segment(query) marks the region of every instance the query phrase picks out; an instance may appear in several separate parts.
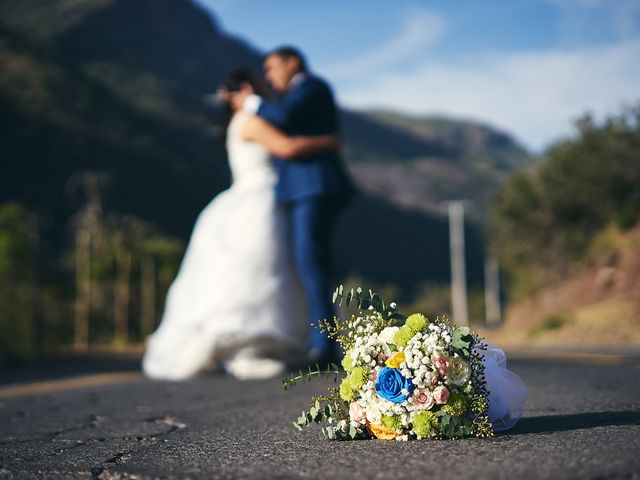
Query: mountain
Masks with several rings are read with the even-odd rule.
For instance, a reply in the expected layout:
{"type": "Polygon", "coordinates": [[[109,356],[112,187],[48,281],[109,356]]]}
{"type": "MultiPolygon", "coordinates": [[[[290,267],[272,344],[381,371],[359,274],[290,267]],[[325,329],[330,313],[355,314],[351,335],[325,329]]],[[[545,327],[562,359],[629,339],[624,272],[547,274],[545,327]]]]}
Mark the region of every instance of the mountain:
{"type": "Polygon", "coordinates": [[[228,186],[229,178],[222,144],[202,106],[202,95],[215,89],[227,71],[239,64],[259,65],[261,57],[242,43],[226,36],[213,27],[208,16],[184,0],[162,1],[134,0],[105,2],[45,2],[1,1],[0,8],[2,22],[0,56],[3,66],[0,76],[0,101],[4,151],[11,161],[0,182],[1,199],[18,199],[47,216],[61,229],[78,204],[73,185],[74,174],[83,171],[100,171],[108,184],[103,190],[106,203],[115,210],[135,213],[156,223],[171,234],[187,235],[196,214],[214,193],[228,186]],[[149,18],[155,19],[144,28],[139,27],[149,18]],[[160,196],[173,200],[159,204],[160,196]]]}
{"type": "Polygon", "coordinates": [[[364,190],[373,195],[387,199],[397,205],[429,212],[443,213],[443,203],[452,199],[467,199],[474,215],[479,218],[485,213],[490,196],[500,189],[513,171],[526,167],[533,161],[533,157],[507,134],[476,122],[438,117],[417,117],[390,111],[344,112],[343,121],[346,143],[346,157],[355,176],[359,179],[364,190]]]}
{"type": "MultiPolygon", "coordinates": [[[[0,131],[3,153],[3,174],[0,178],[0,201],[19,200],[39,215],[42,235],[60,252],[69,248],[69,221],[85,201],[81,180],[85,172],[95,172],[105,210],[142,217],[169,234],[187,238],[197,214],[214,195],[229,185],[220,114],[203,105],[203,96],[215,90],[229,70],[241,64],[260,69],[261,53],[220,29],[210,14],[188,0],[0,0],[0,131]]],[[[448,282],[448,222],[442,214],[442,201],[453,198],[468,198],[471,204],[482,206],[510,172],[529,163],[531,157],[506,134],[475,123],[437,118],[415,118],[397,113],[343,111],[346,162],[359,183],[362,194],[340,221],[337,247],[339,275],[357,277],[382,285],[398,285],[410,291],[418,284],[448,282]]],[[[478,223],[468,222],[469,283],[481,284],[483,243],[478,223]]]]}

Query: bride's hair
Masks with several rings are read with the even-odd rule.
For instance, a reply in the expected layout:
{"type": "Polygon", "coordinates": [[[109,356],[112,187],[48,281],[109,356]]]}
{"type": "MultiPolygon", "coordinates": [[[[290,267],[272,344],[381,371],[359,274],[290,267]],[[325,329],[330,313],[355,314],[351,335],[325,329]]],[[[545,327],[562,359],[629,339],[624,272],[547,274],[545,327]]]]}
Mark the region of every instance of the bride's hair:
{"type": "MultiPolygon", "coordinates": [[[[265,98],[268,94],[268,91],[264,82],[258,77],[254,71],[247,67],[240,67],[231,71],[221,86],[221,88],[231,92],[236,92],[241,90],[243,84],[249,84],[253,90],[255,94],[265,98]]],[[[225,109],[225,126],[229,124],[232,114],[230,105],[227,102],[225,109]]]]}
{"type": "Polygon", "coordinates": [[[240,90],[243,84],[249,84],[256,94],[262,96],[266,96],[266,88],[264,84],[254,71],[246,67],[241,67],[233,70],[228,75],[222,86],[225,89],[231,92],[240,90]]]}

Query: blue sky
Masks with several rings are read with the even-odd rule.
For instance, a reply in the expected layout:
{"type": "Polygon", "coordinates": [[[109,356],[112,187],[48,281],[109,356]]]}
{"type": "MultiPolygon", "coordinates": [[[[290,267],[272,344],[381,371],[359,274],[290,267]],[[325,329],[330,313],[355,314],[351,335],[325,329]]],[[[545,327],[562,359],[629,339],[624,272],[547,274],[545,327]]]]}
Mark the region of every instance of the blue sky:
{"type": "Polygon", "coordinates": [[[252,0],[195,0],[211,10],[224,30],[265,51],[284,43],[297,44],[306,54],[313,70],[331,82],[342,105],[353,108],[387,108],[415,114],[438,114],[480,120],[512,133],[529,148],[539,151],[555,140],[572,132],[572,120],[588,109],[599,117],[617,112],[622,105],[640,100],[640,0],[444,0],[422,1],[400,0],[327,0],[320,2],[272,0],[267,2],[252,0]]]}

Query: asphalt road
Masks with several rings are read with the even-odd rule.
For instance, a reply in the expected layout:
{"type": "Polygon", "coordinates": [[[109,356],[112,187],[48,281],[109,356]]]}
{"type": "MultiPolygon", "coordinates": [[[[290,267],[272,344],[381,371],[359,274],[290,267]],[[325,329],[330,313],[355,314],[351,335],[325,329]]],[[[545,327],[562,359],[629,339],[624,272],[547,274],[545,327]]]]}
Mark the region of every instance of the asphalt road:
{"type": "Polygon", "coordinates": [[[0,401],[0,478],[226,478],[437,479],[478,478],[563,479],[640,478],[640,361],[604,362],[581,359],[581,363],[535,358],[523,358],[509,362],[512,370],[521,375],[530,390],[525,417],[515,428],[492,439],[416,442],[374,441],[326,442],[316,428],[297,433],[290,423],[307,404],[308,396],[325,388],[322,384],[305,385],[285,393],[277,380],[242,383],[218,374],[183,383],[152,382],[135,375],[117,376],[102,385],[49,388],[27,395],[15,394],[0,401]]]}

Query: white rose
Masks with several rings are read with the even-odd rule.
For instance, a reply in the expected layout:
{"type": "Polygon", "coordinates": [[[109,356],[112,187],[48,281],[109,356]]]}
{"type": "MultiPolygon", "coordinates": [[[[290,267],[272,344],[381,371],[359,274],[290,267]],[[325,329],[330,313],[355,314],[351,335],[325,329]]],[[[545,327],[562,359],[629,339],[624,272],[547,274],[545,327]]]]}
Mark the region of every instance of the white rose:
{"type": "Polygon", "coordinates": [[[381,414],[380,410],[374,401],[372,401],[366,404],[365,410],[366,418],[370,423],[375,424],[379,424],[381,420],[381,414]]]}
{"type": "Polygon", "coordinates": [[[459,357],[449,358],[449,368],[447,376],[451,383],[459,386],[465,383],[469,379],[470,375],[470,369],[469,365],[466,361],[459,357]]]}
{"type": "Polygon", "coordinates": [[[379,342],[392,344],[395,334],[399,329],[399,327],[385,327],[378,335],[379,342]]]}

